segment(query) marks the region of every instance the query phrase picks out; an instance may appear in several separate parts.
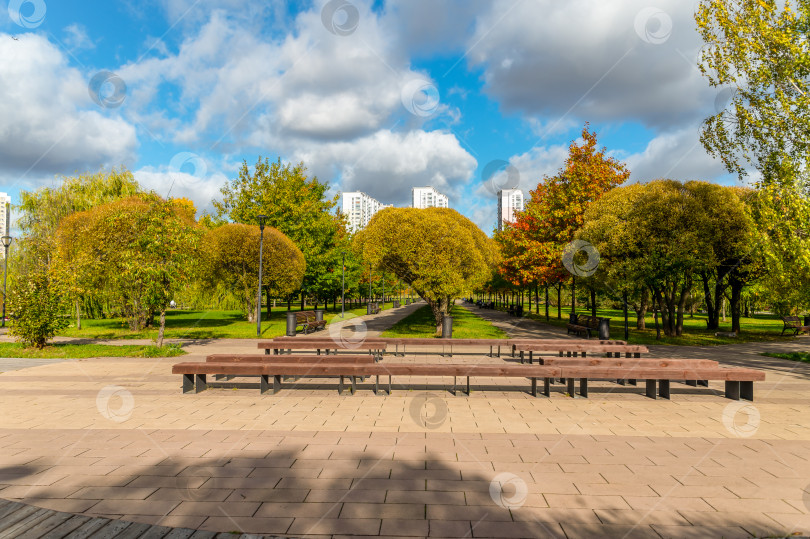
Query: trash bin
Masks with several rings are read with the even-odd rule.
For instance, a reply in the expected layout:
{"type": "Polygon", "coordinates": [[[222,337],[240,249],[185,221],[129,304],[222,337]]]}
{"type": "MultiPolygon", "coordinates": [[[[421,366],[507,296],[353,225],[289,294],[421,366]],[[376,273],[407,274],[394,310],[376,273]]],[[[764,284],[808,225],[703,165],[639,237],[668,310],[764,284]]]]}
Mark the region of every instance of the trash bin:
{"type": "Polygon", "coordinates": [[[368,303],[367,306],[367,315],[371,315],[373,311],[373,303],[368,303]]]}
{"type": "Polygon", "coordinates": [[[598,326],[598,334],[600,340],[610,340],[610,323],[609,325],[610,319],[608,318],[600,318],[598,326]]]}
{"type": "Polygon", "coordinates": [[[569,323],[574,324],[576,324],[578,319],[578,315],[575,313],[570,313],[569,316],[569,323]]]}
{"type": "Polygon", "coordinates": [[[453,318],[448,315],[444,315],[443,318],[442,334],[442,338],[446,338],[448,339],[452,338],[452,326],[453,318]]]}
{"type": "Polygon", "coordinates": [[[291,336],[291,337],[296,335],[296,328],[297,324],[296,317],[296,313],[291,311],[287,312],[286,327],[286,336],[291,336]]]}
{"type": "Polygon", "coordinates": [[[316,309],[314,312],[315,316],[315,320],[319,322],[323,321],[324,311],[323,309],[316,309]]]}
{"type": "Polygon", "coordinates": [[[400,306],[400,302],[396,300],[394,300],[393,303],[393,308],[399,308],[400,306]]]}

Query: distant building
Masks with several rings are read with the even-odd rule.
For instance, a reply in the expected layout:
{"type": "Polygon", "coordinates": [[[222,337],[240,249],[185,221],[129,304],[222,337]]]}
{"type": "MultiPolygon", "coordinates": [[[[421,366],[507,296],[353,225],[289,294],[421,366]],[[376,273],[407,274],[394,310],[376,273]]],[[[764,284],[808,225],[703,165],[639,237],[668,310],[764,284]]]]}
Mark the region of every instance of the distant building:
{"type": "MultiPolygon", "coordinates": [[[[10,235],[10,209],[11,199],[8,194],[0,192],[0,237],[10,235]]],[[[0,249],[0,258],[4,257],[4,249],[0,249]]]]}
{"type": "Polygon", "coordinates": [[[523,192],[519,189],[505,189],[498,192],[498,231],[502,231],[505,223],[513,223],[515,220],[515,212],[524,210],[524,205],[523,192]]]}
{"type": "Polygon", "coordinates": [[[375,213],[383,209],[392,206],[383,204],[363,192],[344,192],[342,196],[342,211],[348,217],[349,229],[352,233],[364,228],[368,223],[375,213]]]}
{"type": "Polygon", "coordinates": [[[421,209],[433,207],[445,208],[449,208],[449,201],[447,196],[439,192],[434,187],[416,187],[412,189],[413,201],[413,207],[421,209]]]}

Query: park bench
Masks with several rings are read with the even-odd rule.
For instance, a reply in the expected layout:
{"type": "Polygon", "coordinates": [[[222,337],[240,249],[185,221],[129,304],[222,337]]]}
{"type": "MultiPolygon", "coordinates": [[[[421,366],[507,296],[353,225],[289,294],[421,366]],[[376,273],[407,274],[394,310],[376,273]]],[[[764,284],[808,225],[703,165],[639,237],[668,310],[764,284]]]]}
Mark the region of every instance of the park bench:
{"type": "Polygon", "coordinates": [[[508,310],[508,314],[512,315],[513,316],[522,317],[523,315],[523,306],[521,305],[511,305],[508,310]]]}
{"type": "Polygon", "coordinates": [[[375,376],[374,393],[379,393],[379,376],[388,376],[388,394],[391,395],[392,376],[441,377],[453,377],[453,395],[456,391],[458,377],[467,377],[466,394],[470,394],[470,377],[501,377],[528,378],[531,382],[531,394],[537,397],[537,379],[544,380],[543,394],[549,397],[551,380],[557,377],[568,379],[568,396],[576,397],[575,379],[580,378],[579,396],[588,398],[588,379],[641,379],[646,381],[646,396],[670,399],[670,381],[675,380],[719,380],[725,382],[725,394],[727,398],[753,400],[753,382],[765,380],[765,373],[752,369],[729,367],[650,366],[638,363],[620,366],[536,365],[448,364],[402,364],[366,363],[329,364],[322,361],[317,363],[299,363],[212,361],[179,363],[173,366],[172,373],[183,375],[183,393],[199,393],[207,388],[206,376],[211,375],[242,376],[260,376],[260,393],[265,394],[271,391],[275,394],[280,390],[283,376],[313,377],[318,376],[339,377],[338,393],[342,395],[346,377],[350,381],[352,393],[355,393],[357,377],[375,376]]]}
{"type": "Polygon", "coordinates": [[[810,332],[810,326],[806,326],[802,324],[802,322],[798,316],[786,316],[782,318],[784,326],[781,335],[784,335],[785,331],[789,330],[793,331],[793,335],[796,336],[800,332],[810,332]]]}
{"type": "Polygon", "coordinates": [[[623,354],[627,357],[634,357],[639,358],[641,354],[649,353],[647,346],[620,344],[603,344],[604,341],[595,342],[574,340],[554,341],[539,341],[528,344],[513,344],[513,350],[519,353],[520,361],[524,362],[525,355],[528,351],[528,360],[531,365],[534,353],[556,353],[560,355],[566,354],[573,357],[581,356],[586,358],[588,354],[603,354],[607,357],[619,357],[623,354]]]}
{"type": "Polygon", "coordinates": [[[271,350],[274,355],[290,353],[294,350],[305,351],[312,351],[320,356],[322,350],[325,355],[336,354],[340,351],[358,352],[364,349],[377,359],[381,359],[386,349],[386,343],[379,340],[368,339],[356,342],[336,340],[328,337],[323,338],[300,337],[296,338],[282,338],[269,341],[261,341],[257,344],[258,349],[263,349],[265,354],[269,355],[271,350]]]}
{"type": "Polygon", "coordinates": [[[588,338],[590,338],[592,333],[598,334],[599,324],[602,318],[588,315],[578,315],[576,319],[576,323],[567,323],[567,333],[574,333],[577,335],[584,335],[588,338]]]}
{"type": "Polygon", "coordinates": [[[306,334],[316,330],[321,329],[326,326],[326,321],[322,320],[318,321],[313,311],[300,311],[295,313],[296,319],[296,332],[298,327],[301,327],[303,332],[306,334]]]}
{"type": "Polygon", "coordinates": [[[369,304],[368,314],[379,314],[381,310],[380,309],[379,303],[373,302],[369,304]]]}

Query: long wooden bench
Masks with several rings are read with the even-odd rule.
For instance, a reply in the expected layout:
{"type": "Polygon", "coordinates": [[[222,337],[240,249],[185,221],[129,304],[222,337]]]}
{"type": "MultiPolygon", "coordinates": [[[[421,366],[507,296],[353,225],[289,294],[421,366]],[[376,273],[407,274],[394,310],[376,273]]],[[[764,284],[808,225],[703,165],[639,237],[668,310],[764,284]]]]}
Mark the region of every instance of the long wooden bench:
{"type": "Polygon", "coordinates": [[[217,363],[227,362],[238,363],[271,363],[286,364],[291,363],[308,364],[312,365],[317,364],[357,364],[374,363],[376,358],[370,355],[323,355],[319,356],[310,354],[306,355],[276,355],[254,354],[211,354],[206,357],[206,362],[217,363]]]}
{"type": "Polygon", "coordinates": [[[338,353],[338,351],[351,352],[366,350],[377,359],[381,359],[386,349],[386,343],[373,340],[366,340],[355,342],[342,342],[327,337],[325,338],[309,338],[262,341],[258,343],[257,348],[263,350],[268,356],[271,352],[275,355],[290,353],[294,350],[303,351],[312,351],[319,356],[322,350],[325,355],[338,353]]]}
{"type": "Polygon", "coordinates": [[[621,357],[622,353],[627,357],[634,357],[638,358],[643,353],[649,353],[649,349],[645,346],[637,345],[615,344],[601,344],[594,342],[572,341],[566,342],[538,342],[530,344],[518,344],[513,347],[519,354],[521,364],[525,359],[525,353],[528,352],[528,360],[531,365],[534,353],[542,353],[547,352],[558,353],[561,357],[564,353],[575,357],[579,354],[583,357],[593,353],[603,354],[607,357],[621,357]]]}
{"type": "Polygon", "coordinates": [[[461,364],[432,365],[428,364],[391,364],[381,363],[359,364],[301,364],[268,362],[256,363],[232,362],[187,362],[174,365],[171,372],[183,375],[183,393],[197,393],[207,388],[206,375],[246,376],[261,376],[260,391],[263,395],[271,390],[276,393],[280,390],[283,376],[339,376],[338,392],[342,393],[346,376],[350,379],[352,392],[354,392],[356,377],[375,376],[374,392],[379,392],[379,376],[388,376],[388,395],[391,391],[391,380],[393,376],[415,376],[419,377],[454,376],[453,391],[455,395],[457,377],[467,377],[467,394],[469,394],[471,377],[510,377],[527,378],[531,380],[531,395],[537,396],[537,379],[544,380],[543,394],[549,397],[551,380],[559,376],[568,380],[569,396],[577,396],[574,385],[576,377],[580,379],[580,396],[588,397],[588,379],[646,379],[646,396],[656,399],[656,386],[658,396],[670,399],[670,380],[721,380],[725,382],[726,398],[753,400],[753,382],[765,380],[765,372],[750,369],[723,367],[680,367],[616,366],[580,366],[461,364]]]}
{"type": "Polygon", "coordinates": [[[797,316],[787,316],[782,318],[783,324],[784,326],[781,335],[783,336],[786,330],[790,330],[793,332],[793,336],[797,336],[799,332],[810,332],[810,326],[803,325],[801,319],[797,316]]]}

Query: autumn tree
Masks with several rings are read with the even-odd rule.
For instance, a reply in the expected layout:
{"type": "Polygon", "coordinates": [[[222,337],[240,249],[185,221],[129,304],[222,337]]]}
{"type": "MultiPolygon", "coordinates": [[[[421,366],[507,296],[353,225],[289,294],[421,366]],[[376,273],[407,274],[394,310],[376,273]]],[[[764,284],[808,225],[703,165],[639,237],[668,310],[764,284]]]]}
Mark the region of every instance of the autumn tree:
{"type": "MultiPolygon", "coordinates": [[[[163,200],[155,194],[135,196],[101,205],[87,211],[73,214],[64,221],[64,229],[58,237],[67,237],[68,231],[81,234],[76,238],[75,247],[81,251],[73,260],[81,260],[82,269],[93,268],[97,282],[104,283],[106,294],[119,305],[133,331],[143,329],[155,314],[161,314],[157,345],[161,347],[165,326],[165,312],[176,291],[193,280],[200,256],[199,249],[201,230],[196,225],[193,212],[184,201],[163,200]],[[87,223],[77,227],[76,221],[87,223]]],[[[71,258],[60,259],[66,264],[71,264],[71,258]]]]}
{"type": "Polygon", "coordinates": [[[721,158],[726,168],[742,177],[746,175],[746,164],[751,164],[763,174],[771,167],[785,158],[800,159],[799,169],[807,173],[807,157],[810,153],[810,52],[808,48],[808,33],[810,18],[810,0],[789,1],[761,0],[754,2],[740,2],[733,0],[701,0],[695,15],[698,30],[705,44],[699,59],[699,68],[712,86],[728,93],[731,98],[727,106],[704,122],[701,140],[709,153],[721,158]]]}
{"type": "MultiPolygon", "coordinates": [[[[260,238],[259,226],[233,223],[220,226],[206,232],[203,242],[204,264],[203,281],[208,287],[225,286],[238,300],[242,311],[249,321],[254,321],[257,312],[256,305],[258,285],[258,273],[260,238]]],[[[265,227],[262,254],[262,284],[272,295],[279,296],[289,295],[300,287],[305,270],[305,263],[303,254],[293,242],[278,230],[272,227],[265,227]]]]}
{"type": "Polygon", "coordinates": [[[335,270],[341,267],[341,251],[348,249],[349,241],[344,218],[337,210],[338,195],[331,197],[326,196],[330,185],[321,182],[315,177],[308,177],[303,163],[282,165],[280,160],[272,163],[267,159],[259,159],[251,172],[246,161],[241,166],[238,178],[230,182],[221,189],[222,201],[214,201],[218,219],[252,225],[258,223],[258,215],[262,214],[267,216],[265,223],[277,229],[294,242],[303,253],[306,263],[306,269],[300,289],[303,295],[314,297],[330,297],[340,290],[341,274],[335,270]]]}
{"type": "Polygon", "coordinates": [[[556,284],[559,298],[563,282],[570,276],[562,264],[563,252],[583,223],[585,210],[605,193],[626,181],[630,174],[624,164],[607,155],[607,149],[598,147],[596,133],[589,131],[587,123],[581,132],[582,142],[574,141],[569,145],[569,155],[564,165],[554,177],[545,177],[530,194],[530,199],[524,211],[517,213],[515,222],[509,225],[497,238],[505,254],[499,269],[514,284],[529,283],[556,284]]]}
{"type": "Polygon", "coordinates": [[[437,335],[441,334],[444,315],[448,313],[451,305],[463,292],[479,287],[488,281],[498,261],[497,246],[474,223],[454,210],[443,208],[416,209],[412,208],[387,208],[377,213],[365,228],[354,236],[354,247],[365,262],[377,270],[383,270],[395,275],[414,290],[430,307],[434,315],[437,335]]]}

